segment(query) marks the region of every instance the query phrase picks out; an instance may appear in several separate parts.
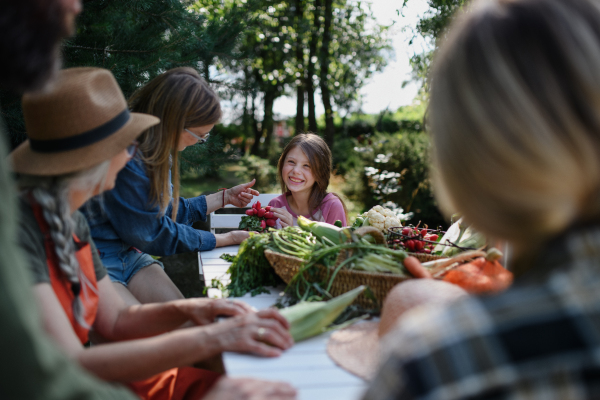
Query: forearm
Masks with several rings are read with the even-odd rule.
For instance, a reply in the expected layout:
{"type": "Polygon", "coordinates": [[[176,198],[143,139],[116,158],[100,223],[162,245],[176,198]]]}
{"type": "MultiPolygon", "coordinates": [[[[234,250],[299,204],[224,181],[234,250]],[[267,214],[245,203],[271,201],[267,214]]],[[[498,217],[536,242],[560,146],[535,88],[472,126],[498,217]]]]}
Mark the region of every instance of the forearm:
{"type": "Polygon", "coordinates": [[[190,319],[180,308],[181,301],[172,301],[164,303],[155,303],[131,306],[124,309],[119,313],[111,332],[101,332],[104,336],[113,340],[126,340],[153,336],[168,332],[179,327],[184,323],[190,319]]]}
{"type": "MultiPolygon", "coordinates": [[[[223,207],[224,193],[221,191],[216,193],[205,196],[207,207],[207,213],[209,214],[223,207]]],[[[225,204],[228,204],[228,200],[227,191],[225,191],[225,204]]]]}
{"type": "Polygon", "coordinates": [[[98,345],[82,350],[78,356],[78,361],[82,366],[102,379],[110,381],[126,382],[143,379],[172,368],[190,365],[206,359],[222,352],[220,342],[207,333],[207,328],[201,327],[195,327],[176,331],[152,338],[98,345]]]}

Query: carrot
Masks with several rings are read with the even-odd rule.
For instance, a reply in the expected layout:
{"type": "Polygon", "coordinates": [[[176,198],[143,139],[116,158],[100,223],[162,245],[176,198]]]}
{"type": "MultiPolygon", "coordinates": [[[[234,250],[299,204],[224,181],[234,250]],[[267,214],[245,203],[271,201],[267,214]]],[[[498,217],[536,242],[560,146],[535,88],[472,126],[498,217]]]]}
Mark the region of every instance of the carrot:
{"type": "Polygon", "coordinates": [[[431,279],[432,277],[431,273],[424,267],[422,265],[418,259],[412,256],[404,258],[404,265],[411,274],[416,278],[420,278],[431,279]]]}
{"type": "Polygon", "coordinates": [[[456,284],[472,294],[495,293],[502,291],[509,287],[513,279],[513,274],[507,270],[496,260],[490,261],[483,257],[479,257],[468,263],[462,265],[448,272],[443,279],[444,281],[456,284]]]}

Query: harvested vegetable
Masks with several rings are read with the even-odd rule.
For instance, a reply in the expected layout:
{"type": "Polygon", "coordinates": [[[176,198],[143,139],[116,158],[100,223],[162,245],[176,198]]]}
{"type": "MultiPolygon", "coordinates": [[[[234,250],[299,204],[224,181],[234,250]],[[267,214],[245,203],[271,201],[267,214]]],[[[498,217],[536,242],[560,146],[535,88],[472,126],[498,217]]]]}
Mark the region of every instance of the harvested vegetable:
{"type": "Polygon", "coordinates": [[[357,217],[352,227],[357,228],[361,226],[372,226],[383,232],[387,230],[388,228],[402,226],[396,215],[393,211],[387,208],[377,205],[367,212],[357,217]]]}
{"type": "Polygon", "coordinates": [[[316,236],[321,239],[321,238],[325,238],[330,241],[334,244],[339,244],[341,241],[340,232],[342,228],[338,227],[334,225],[323,222],[312,221],[300,215],[297,220],[298,222],[298,226],[302,228],[303,230],[312,232],[316,236]]]}
{"type": "Polygon", "coordinates": [[[242,216],[238,229],[257,232],[263,232],[269,227],[275,227],[277,219],[271,211],[270,213],[270,205],[262,209],[259,201],[252,205],[252,209],[246,210],[246,216],[242,216]]]}
{"type": "Polygon", "coordinates": [[[231,282],[226,288],[226,295],[232,297],[240,297],[249,292],[253,295],[269,292],[263,287],[268,286],[276,286],[282,283],[281,279],[274,271],[264,255],[264,251],[270,243],[270,237],[269,233],[259,234],[250,231],[250,237],[242,242],[240,246],[237,254],[228,270],[231,276],[231,282]]]}
{"type": "Polygon", "coordinates": [[[499,252],[495,249],[490,249],[487,257],[479,257],[468,263],[459,266],[453,269],[446,274],[443,279],[444,281],[456,284],[472,294],[491,294],[500,292],[506,289],[512,284],[513,278],[513,274],[502,266],[497,260],[499,252]]]}
{"type": "Polygon", "coordinates": [[[344,294],[327,301],[308,302],[304,301],[292,306],[280,310],[280,313],[287,319],[290,324],[290,334],[296,342],[315,336],[324,332],[327,328],[344,310],[348,306],[365,290],[365,286],[360,286],[344,294]]]}
{"type": "Polygon", "coordinates": [[[272,229],[268,232],[260,234],[251,232],[250,237],[241,244],[237,254],[231,261],[231,256],[225,254],[221,257],[232,263],[228,271],[231,275],[231,283],[225,287],[226,296],[239,297],[249,292],[253,295],[268,292],[264,286],[276,286],[283,283],[281,279],[275,272],[264,255],[264,250],[268,249],[301,258],[308,259],[313,252],[322,246],[314,235],[297,227],[291,226],[278,230],[272,229]]]}

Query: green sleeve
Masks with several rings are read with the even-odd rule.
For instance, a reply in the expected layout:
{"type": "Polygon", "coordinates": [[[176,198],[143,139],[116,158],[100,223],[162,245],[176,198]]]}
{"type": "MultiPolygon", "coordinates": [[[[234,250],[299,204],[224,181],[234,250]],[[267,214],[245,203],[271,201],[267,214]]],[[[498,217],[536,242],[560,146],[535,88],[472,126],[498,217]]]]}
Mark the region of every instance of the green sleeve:
{"type": "Polygon", "coordinates": [[[0,364],[0,399],[7,400],[19,399],[46,400],[132,400],[137,398],[127,389],[103,382],[84,371],[72,361],[65,357],[42,331],[40,317],[34,303],[33,294],[24,255],[18,246],[16,237],[18,212],[14,187],[9,177],[5,161],[6,149],[3,136],[0,132],[0,232],[0,310],[0,353],[2,357],[0,364]]]}

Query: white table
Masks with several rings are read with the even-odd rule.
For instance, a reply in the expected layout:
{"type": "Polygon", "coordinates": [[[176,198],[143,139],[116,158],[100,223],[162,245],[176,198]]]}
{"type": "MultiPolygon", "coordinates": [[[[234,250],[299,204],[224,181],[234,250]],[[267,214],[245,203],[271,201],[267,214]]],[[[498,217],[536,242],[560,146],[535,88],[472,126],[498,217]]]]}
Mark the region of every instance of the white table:
{"type": "MultiPolygon", "coordinates": [[[[326,333],[296,344],[277,358],[267,358],[231,353],[224,353],[223,357],[226,370],[228,375],[234,377],[251,377],[261,379],[283,381],[290,383],[298,390],[298,399],[303,400],[351,400],[360,399],[366,388],[366,382],[334,364],[326,352],[326,346],[330,333],[326,333]]],[[[219,258],[222,253],[237,254],[238,246],[230,246],[199,253],[200,273],[204,278],[208,287],[212,279],[218,279],[225,284],[229,282],[229,277],[226,272],[230,263],[219,258]]],[[[281,288],[270,288],[270,293],[252,297],[248,294],[239,299],[258,309],[264,309],[275,303],[279,297],[281,288]]],[[[221,293],[216,289],[209,289],[209,297],[220,297],[221,293]]]]}

